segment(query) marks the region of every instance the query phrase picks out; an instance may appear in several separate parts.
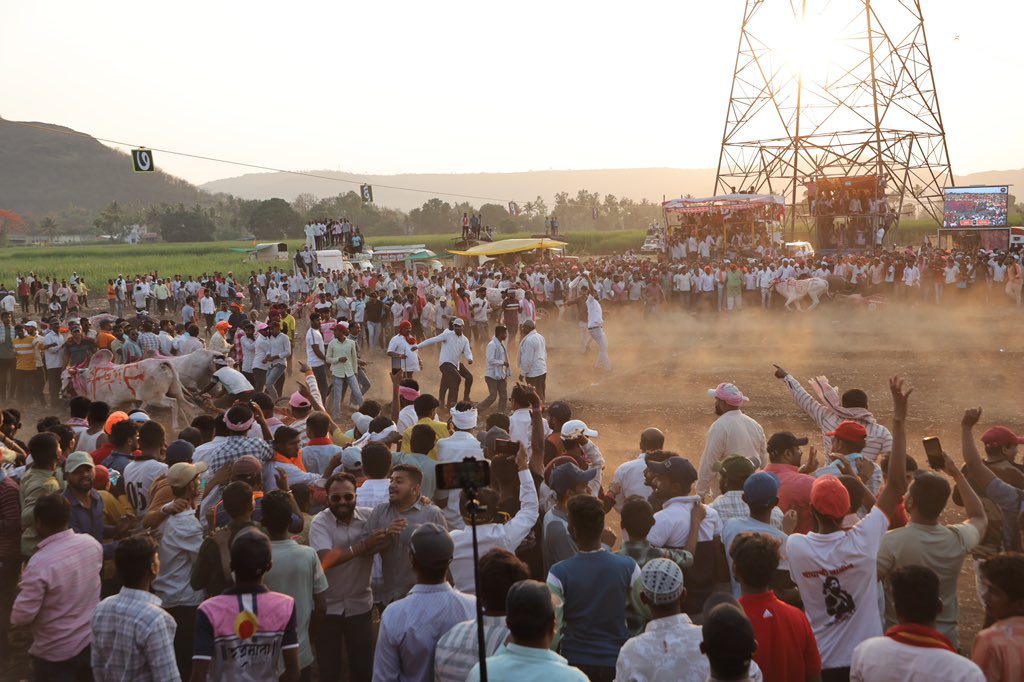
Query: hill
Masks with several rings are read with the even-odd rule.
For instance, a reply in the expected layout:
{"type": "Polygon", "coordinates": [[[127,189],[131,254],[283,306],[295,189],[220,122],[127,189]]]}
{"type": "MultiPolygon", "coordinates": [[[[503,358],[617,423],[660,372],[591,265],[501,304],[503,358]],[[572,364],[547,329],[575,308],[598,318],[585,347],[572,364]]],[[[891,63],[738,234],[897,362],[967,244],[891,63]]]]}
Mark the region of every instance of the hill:
{"type": "Polygon", "coordinates": [[[440,197],[451,203],[467,200],[476,205],[493,201],[498,204],[513,199],[521,204],[540,196],[551,206],[556,193],[565,191],[574,196],[580,189],[640,201],[644,198],[660,204],[663,196],[674,197],[689,194],[700,196],[708,195],[713,189],[715,171],[710,169],[639,168],[634,169],[580,170],[553,170],[510,173],[364,175],[331,171],[309,171],[335,180],[327,180],[283,173],[254,173],[205,183],[201,188],[211,192],[222,192],[246,199],[284,198],[290,201],[305,192],[322,198],[357,189],[360,183],[374,184],[374,200],[378,205],[408,211],[420,206],[436,192],[486,197],[486,200],[458,197],[440,197]],[[408,191],[388,189],[381,185],[388,185],[428,191],[408,191]]]}
{"type": "MultiPolygon", "coordinates": [[[[307,193],[323,198],[356,189],[360,183],[374,184],[374,200],[378,205],[407,211],[420,206],[431,197],[430,193],[388,189],[380,185],[389,185],[429,191],[471,195],[506,201],[512,199],[521,203],[540,196],[551,206],[556,193],[565,191],[573,195],[580,189],[632,199],[661,202],[663,196],[671,198],[685,195],[708,196],[714,188],[715,169],[638,168],[632,169],[530,171],[514,173],[361,175],[334,171],[309,171],[335,180],[322,179],[283,173],[253,173],[206,183],[200,188],[215,193],[221,192],[247,199],[264,199],[280,197],[290,201],[300,194],[307,193]]],[[[957,185],[994,184],[1017,185],[1010,191],[1019,197],[1024,195],[1024,169],[1004,171],[987,171],[955,177],[957,185]]],[[[442,197],[451,203],[462,201],[461,197],[442,197]]],[[[486,203],[479,199],[466,199],[475,204],[486,203]]]]}
{"type": "Polygon", "coordinates": [[[51,132],[0,119],[0,207],[16,211],[30,221],[39,220],[47,214],[74,206],[95,213],[114,201],[123,204],[157,204],[163,202],[192,204],[210,197],[186,181],[161,172],[139,174],[133,173],[130,156],[106,146],[91,137],[57,132],[74,133],[71,129],[46,123],[32,123],[51,132]]]}

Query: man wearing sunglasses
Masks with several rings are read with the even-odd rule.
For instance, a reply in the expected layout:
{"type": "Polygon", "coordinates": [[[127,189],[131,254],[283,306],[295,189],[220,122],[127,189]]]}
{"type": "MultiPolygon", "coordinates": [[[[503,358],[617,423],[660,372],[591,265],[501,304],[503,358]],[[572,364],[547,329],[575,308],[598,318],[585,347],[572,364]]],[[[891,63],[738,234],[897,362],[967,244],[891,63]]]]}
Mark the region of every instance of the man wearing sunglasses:
{"type": "Polygon", "coordinates": [[[328,579],[326,595],[326,617],[318,632],[316,649],[321,681],[335,682],[341,679],[341,641],[345,644],[348,660],[348,678],[354,682],[370,681],[372,675],[373,647],[372,616],[373,599],[370,584],[374,550],[386,541],[387,529],[368,530],[366,524],[371,509],[356,507],[356,480],[350,473],[341,473],[330,476],[325,487],[329,506],[314,517],[310,527],[309,544],[317,552],[328,579]]]}

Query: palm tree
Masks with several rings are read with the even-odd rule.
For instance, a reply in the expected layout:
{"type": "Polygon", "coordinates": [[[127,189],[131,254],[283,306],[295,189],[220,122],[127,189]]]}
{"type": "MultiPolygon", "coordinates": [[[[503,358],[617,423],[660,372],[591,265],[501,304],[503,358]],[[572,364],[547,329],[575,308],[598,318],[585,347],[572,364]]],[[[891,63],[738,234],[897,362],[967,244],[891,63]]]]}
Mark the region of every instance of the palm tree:
{"type": "Polygon", "coordinates": [[[40,223],[40,228],[47,237],[49,242],[53,243],[58,225],[52,217],[48,216],[40,223]]]}

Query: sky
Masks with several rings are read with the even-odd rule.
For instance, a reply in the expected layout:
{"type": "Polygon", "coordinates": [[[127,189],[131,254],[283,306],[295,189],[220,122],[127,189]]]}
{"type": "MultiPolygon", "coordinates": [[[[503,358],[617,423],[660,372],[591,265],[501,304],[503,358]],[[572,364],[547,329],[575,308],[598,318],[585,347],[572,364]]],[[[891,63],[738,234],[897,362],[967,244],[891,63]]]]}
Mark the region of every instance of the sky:
{"type": "MultiPolygon", "coordinates": [[[[312,0],[290,3],[180,0],[174,3],[5,0],[0,6],[0,66],[0,118],[61,124],[101,138],[290,170],[340,170],[361,173],[460,173],[646,167],[714,168],[717,164],[744,0],[510,2],[344,2],[312,0]]],[[[955,174],[1024,167],[1024,131],[1016,114],[1024,108],[1018,41],[1024,13],[1020,0],[924,1],[925,21],[952,164],[955,174]]],[[[196,183],[253,172],[242,167],[159,154],[157,167],[196,183]]],[[[876,12],[897,0],[875,0],[876,12]]]]}

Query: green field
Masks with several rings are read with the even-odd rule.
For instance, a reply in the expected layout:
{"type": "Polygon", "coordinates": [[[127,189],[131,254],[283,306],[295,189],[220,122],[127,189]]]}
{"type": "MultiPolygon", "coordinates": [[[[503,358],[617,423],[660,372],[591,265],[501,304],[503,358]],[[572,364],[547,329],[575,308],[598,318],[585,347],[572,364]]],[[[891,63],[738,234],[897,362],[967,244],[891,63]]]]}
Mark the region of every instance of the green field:
{"type": "MultiPolygon", "coordinates": [[[[231,252],[231,248],[249,246],[246,242],[227,241],[223,242],[128,245],[121,244],[9,247],[0,249],[0,285],[13,286],[15,275],[34,271],[39,277],[54,276],[65,279],[74,271],[95,287],[120,273],[129,276],[138,273],[156,271],[164,275],[187,274],[197,275],[203,272],[242,272],[255,268],[256,263],[246,260],[246,254],[231,252]]],[[[581,231],[568,234],[568,253],[575,255],[607,254],[640,248],[645,237],[642,230],[626,231],[581,231]]],[[[453,244],[453,235],[369,236],[368,243],[372,246],[423,244],[443,257],[453,244]]],[[[925,221],[904,221],[897,238],[900,244],[920,245],[924,235],[935,233],[935,224],[925,221]]],[[[503,234],[499,238],[531,237],[529,233],[503,234]]],[[[304,244],[301,240],[289,240],[289,247],[294,249],[304,244]]],[[[793,236],[799,240],[807,235],[799,231],[793,236]]]]}
{"type": "MultiPolygon", "coordinates": [[[[55,276],[63,279],[76,272],[95,288],[118,274],[129,276],[139,273],[156,271],[164,275],[187,274],[197,275],[203,272],[242,272],[255,269],[257,264],[246,259],[246,254],[234,252],[229,249],[248,246],[247,242],[227,241],[223,242],[127,245],[120,244],[8,247],[0,249],[0,285],[13,286],[16,275],[31,272],[40,277],[55,276]]],[[[639,247],[643,242],[643,231],[621,232],[581,232],[571,234],[569,252],[575,254],[609,253],[639,247]]],[[[423,244],[443,257],[453,244],[452,235],[372,236],[367,242],[372,246],[423,244]]],[[[288,240],[290,249],[301,248],[302,240],[288,240]]],[[[501,235],[502,238],[528,237],[532,235],[524,233],[501,235]]]]}

